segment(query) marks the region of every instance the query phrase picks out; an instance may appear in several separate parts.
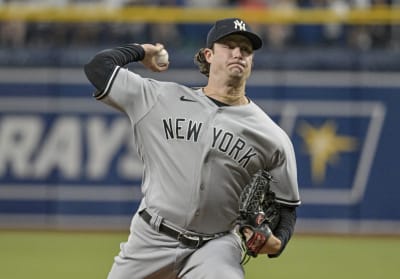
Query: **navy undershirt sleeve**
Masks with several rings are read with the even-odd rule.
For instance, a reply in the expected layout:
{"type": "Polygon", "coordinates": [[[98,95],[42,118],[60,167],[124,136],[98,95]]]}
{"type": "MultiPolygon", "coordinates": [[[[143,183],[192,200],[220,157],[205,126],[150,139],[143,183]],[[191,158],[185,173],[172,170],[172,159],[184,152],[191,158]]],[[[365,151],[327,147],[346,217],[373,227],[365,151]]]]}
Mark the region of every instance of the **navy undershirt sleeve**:
{"type": "Polygon", "coordinates": [[[269,254],[268,257],[272,258],[277,257],[282,253],[290,239],[293,234],[297,217],[296,211],[296,207],[291,207],[282,205],[280,209],[280,221],[277,227],[274,232],[274,235],[281,240],[281,247],[280,251],[276,254],[269,254]]]}
{"type": "Polygon", "coordinates": [[[142,46],[135,44],[130,44],[128,45],[122,46],[110,49],[104,50],[98,53],[92,58],[90,62],[84,65],[84,71],[89,81],[94,85],[98,92],[103,92],[106,88],[109,81],[113,74],[116,67],[119,66],[124,66],[132,62],[140,61],[145,57],[145,52],[142,46]]]}

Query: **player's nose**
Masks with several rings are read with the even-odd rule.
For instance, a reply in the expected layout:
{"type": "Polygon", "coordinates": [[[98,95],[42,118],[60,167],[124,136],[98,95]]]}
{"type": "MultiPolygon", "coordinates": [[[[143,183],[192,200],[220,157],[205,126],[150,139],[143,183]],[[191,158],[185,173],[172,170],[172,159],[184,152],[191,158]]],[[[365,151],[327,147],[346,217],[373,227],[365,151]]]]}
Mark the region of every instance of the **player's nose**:
{"type": "Polygon", "coordinates": [[[233,57],[238,58],[244,57],[243,56],[243,55],[240,47],[235,47],[233,48],[232,49],[232,53],[233,57]]]}

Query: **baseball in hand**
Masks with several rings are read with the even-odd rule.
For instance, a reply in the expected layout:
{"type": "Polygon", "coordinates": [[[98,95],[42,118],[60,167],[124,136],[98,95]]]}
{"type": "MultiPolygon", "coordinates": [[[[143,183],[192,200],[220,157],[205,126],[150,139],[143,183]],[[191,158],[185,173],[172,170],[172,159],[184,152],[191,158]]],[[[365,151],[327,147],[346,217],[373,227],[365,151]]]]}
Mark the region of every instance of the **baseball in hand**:
{"type": "Polygon", "coordinates": [[[168,52],[164,49],[161,49],[156,56],[155,60],[157,65],[161,67],[166,66],[169,62],[169,56],[168,52]]]}

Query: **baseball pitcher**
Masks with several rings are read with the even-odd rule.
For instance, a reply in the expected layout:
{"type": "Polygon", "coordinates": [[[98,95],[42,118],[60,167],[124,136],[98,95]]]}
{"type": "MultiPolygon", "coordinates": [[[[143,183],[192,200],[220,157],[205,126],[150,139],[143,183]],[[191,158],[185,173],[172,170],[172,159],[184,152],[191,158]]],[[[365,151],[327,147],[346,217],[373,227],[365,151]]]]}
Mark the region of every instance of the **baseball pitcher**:
{"type": "Polygon", "coordinates": [[[169,64],[164,60],[166,53],[162,44],[130,44],[98,52],[84,68],[87,77],[96,89],[94,98],[125,113],[132,125],[132,136],[144,166],[142,185],[143,198],[137,211],[132,218],[129,238],[122,244],[108,276],[109,279],[158,278],[244,279],[243,255],[256,256],[262,253],[274,258],[281,254],[293,233],[296,219],[296,208],[300,203],[298,188],[295,155],[291,141],[282,129],[260,108],[246,96],[246,82],[250,75],[255,51],[262,47],[262,39],[240,18],[228,18],[217,21],[209,31],[204,48],[200,49],[194,59],[201,73],[208,77],[208,82],[202,88],[192,88],[172,82],[163,82],[141,76],[124,67],[129,63],[140,62],[149,70],[157,72],[167,71],[169,64]]]}

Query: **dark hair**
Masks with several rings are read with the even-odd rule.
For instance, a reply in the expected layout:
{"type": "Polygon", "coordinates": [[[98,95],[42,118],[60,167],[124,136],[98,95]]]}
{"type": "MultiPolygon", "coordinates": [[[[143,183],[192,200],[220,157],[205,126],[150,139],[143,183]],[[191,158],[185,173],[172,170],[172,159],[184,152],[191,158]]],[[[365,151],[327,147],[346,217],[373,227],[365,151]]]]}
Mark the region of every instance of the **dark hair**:
{"type": "Polygon", "coordinates": [[[207,77],[209,77],[210,65],[210,63],[208,63],[205,57],[204,52],[205,48],[201,48],[195,55],[194,58],[194,62],[198,67],[201,73],[205,75],[207,77]]]}

